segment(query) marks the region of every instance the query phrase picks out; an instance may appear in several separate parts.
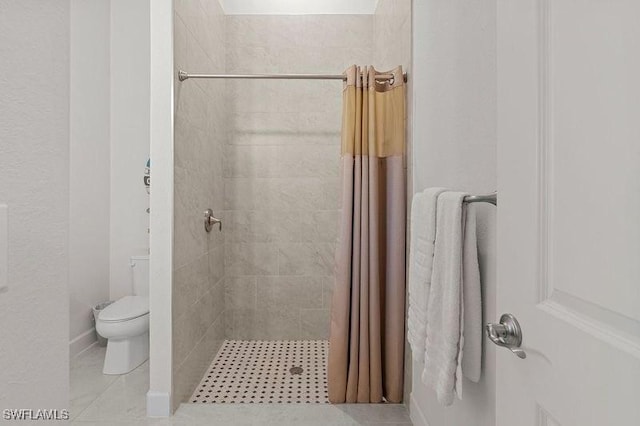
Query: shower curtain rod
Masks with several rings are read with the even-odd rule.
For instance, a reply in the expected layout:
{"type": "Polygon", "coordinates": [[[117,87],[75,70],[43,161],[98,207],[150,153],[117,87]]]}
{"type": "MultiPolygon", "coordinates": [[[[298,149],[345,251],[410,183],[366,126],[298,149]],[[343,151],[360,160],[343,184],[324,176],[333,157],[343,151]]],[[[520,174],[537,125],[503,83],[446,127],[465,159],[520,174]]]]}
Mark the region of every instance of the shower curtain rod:
{"type": "MultiPolygon", "coordinates": [[[[227,78],[234,79],[293,79],[326,80],[340,80],[344,81],[347,77],[343,74],[190,74],[179,69],[178,76],[180,81],[182,81],[193,78],[214,79],[223,79],[227,78]]],[[[392,80],[395,76],[392,74],[381,74],[376,76],[376,80],[392,80]]],[[[408,81],[406,71],[403,75],[404,82],[408,81]]]]}

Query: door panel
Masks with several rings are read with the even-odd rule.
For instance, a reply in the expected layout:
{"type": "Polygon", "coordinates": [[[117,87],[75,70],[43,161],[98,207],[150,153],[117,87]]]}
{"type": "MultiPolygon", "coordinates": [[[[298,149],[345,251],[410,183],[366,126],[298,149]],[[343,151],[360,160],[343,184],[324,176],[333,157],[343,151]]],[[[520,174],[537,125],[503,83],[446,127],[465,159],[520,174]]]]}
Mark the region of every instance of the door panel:
{"type": "Polygon", "coordinates": [[[635,320],[640,320],[640,264],[632,257],[640,252],[640,221],[636,220],[640,203],[640,95],[636,81],[640,75],[640,27],[635,2],[609,1],[553,1],[548,3],[548,42],[546,69],[540,70],[548,75],[548,104],[543,106],[551,119],[547,142],[549,154],[544,165],[548,180],[550,247],[554,255],[550,264],[550,284],[554,289],[635,320]],[[590,282],[600,282],[601,285],[583,285],[590,282]],[[615,282],[616,292],[608,287],[615,282]]]}
{"type": "Polygon", "coordinates": [[[497,425],[640,425],[640,276],[640,57],[637,47],[640,43],[640,1],[500,0],[498,4],[498,311],[514,313],[522,327],[527,360],[521,360],[506,351],[498,351],[497,425]]]}

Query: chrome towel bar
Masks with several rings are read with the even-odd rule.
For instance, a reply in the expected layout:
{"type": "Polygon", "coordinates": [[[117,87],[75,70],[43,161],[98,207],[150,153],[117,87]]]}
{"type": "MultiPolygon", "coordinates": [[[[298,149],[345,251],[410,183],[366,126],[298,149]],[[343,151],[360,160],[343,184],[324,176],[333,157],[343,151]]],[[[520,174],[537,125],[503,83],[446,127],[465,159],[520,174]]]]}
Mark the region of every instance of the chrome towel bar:
{"type": "Polygon", "coordinates": [[[492,193],[484,195],[470,195],[465,197],[464,200],[465,203],[486,202],[497,206],[497,192],[492,193]]]}

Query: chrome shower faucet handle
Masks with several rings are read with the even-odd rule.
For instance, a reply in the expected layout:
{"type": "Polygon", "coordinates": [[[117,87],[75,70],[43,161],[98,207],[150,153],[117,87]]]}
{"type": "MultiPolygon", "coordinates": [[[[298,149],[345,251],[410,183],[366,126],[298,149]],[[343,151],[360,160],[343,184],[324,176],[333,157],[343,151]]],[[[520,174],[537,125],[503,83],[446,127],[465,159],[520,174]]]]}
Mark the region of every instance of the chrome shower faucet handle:
{"type": "Polygon", "coordinates": [[[222,231],[222,221],[214,216],[213,213],[212,209],[207,209],[204,213],[205,217],[204,224],[205,230],[206,232],[210,232],[213,227],[216,223],[219,227],[219,231],[222,231]]]}

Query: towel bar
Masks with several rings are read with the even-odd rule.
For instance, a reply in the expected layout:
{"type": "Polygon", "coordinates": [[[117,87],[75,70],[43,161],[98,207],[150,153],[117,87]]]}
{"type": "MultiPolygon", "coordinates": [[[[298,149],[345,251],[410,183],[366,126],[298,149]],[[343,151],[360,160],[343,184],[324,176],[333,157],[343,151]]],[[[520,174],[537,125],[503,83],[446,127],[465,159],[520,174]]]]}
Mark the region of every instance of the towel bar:
{"type": "Polygon", "coordinates": [[[486,202],[497,206],[497,192],[492,193],[484,195],[470,195],[465,197],[464,200],[465,203],[486,202]]]}

